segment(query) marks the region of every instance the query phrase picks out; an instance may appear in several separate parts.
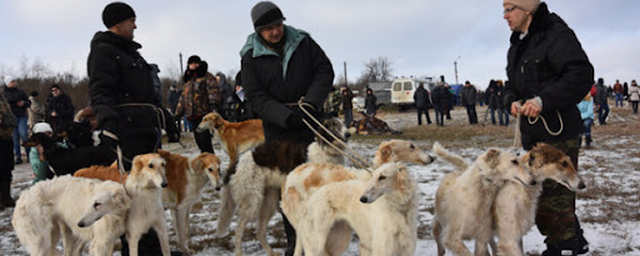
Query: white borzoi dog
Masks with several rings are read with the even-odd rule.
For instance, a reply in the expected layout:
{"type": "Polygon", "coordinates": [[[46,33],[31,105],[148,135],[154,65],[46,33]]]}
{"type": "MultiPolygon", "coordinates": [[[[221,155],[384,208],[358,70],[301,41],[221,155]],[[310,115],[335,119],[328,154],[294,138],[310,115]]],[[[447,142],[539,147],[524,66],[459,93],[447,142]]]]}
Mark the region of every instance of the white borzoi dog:
{"type": "MultiPolygon", "coordinates": [[[[548,144],[540,143],[532,149],[522,156],[521,160],[525,167],[530,171],[537,181],[536,185],[529,187],[522,186],[519,184],[508,182],[499,190],[492,208],[494,219],[494,228],[499,239],[497,245],[497,255],[514,256],[523,255],[522,248],[522,238],[531,228],[535,224],[535,219],[538,199],[542,191],[542,182],[547,179],[553,180],[565,186],[570,190],[575,191],[586,187],[579,176],[570,158],[562,151],[548,144]]],[[[492,247],[494,254],[496,251],[496,247],[492,242],[492,247]]]]}
{"type": "Polygon", "coordinates": [[[492,234],[492,218],[491,209],[496,195],[501,186],[508,181],[517,182],[524,186],[536,183],[531,174],[526,171],[516,156],[503,150],[491,149],[477,157],[476,161],[469,166],[463,158],[449,152],[436,143],[433,147],[434,152],[446,160],[460,167],[468,167],[462,172],[450,173],[443,178],[437,190],[435,201],[435,214],[432,222],[433,228],[432,232],[437,244],[438,256],[445,255],[445,247],[452,251],[454,255],[465,256],[470,256],[471,252],[464,246],[463,239],[475,239],[475,256],[489,255],[487,246],[492,234]]]}
{"type": "MultiPolygon", "coordinates": [[[[309,197],[318,189],[324,185],[336,182],[353,179],[367,180],[371,178],[371,174],[361,169],[350,168],[339,165],[332,165],[321,163],[308,163],[298,167],[291,173],[287,176],[287,180],[282,192],[282,196],[281,207],[291,224],[295,227],[301,222],[305,215],[304,208],[309,197]]],[[[404,162],[427,165],[431,163],[433,159],[430,155],[425,153],[412,143],[408,141],[400,140],[390,140],[380,144],[375,154],[374,161],[374,169],[385,163],[396,162],[404,162]]],[[[297,239],[296,244],[296,255],[302,255],[301,239],[297,239]]],[[[332,228],[351,230],[348,226],[343,227],[337,224],[332,228]]],[[[346,246],[350,240],[350,233],[349,232],[345,238],[346,246]]],[[[337,232],[343,235],[344,232],[337,232]]]]}
{"type": "Polygon", "coordinates": [[[385,164],[375,169],[368,180],[353,179],[327,184],[316,191],[299,210],[304,213],[296,228],[305,255],[309,256],[332,255],[341,255],[349,244],[352,228],[360,239],[360,255],[401,256],[409,256],[414,255],[417,238],[417,227],[418,195],[415,182],[406,168],[403,164],[393,162],[385,164]]]}
{"type": "Polygon", "coordinates": [[[106,182],[65,176],[56,178],[38,183],[22,193],[17,203],[13,214],[12,223],[15,231],[22,244],[31,255],[39,256],[60,255],[56,248],[62,231],[64,238],[63,243],[65,255],[80,255],[85,243],[89,243],[89,255],[112,255],[115,242],[125,231],[125,220],[131,201],[122,185],[111,181],[106,182]]]}
{"type": "MultiPolygon", "coordinates": [[[[266,239],[266,230],[268,222],[276,211],[280,195],[280,191],[285,182],[288,173],[283,173],[278,167],[272,168],[256,165],[252,152],[246,152],[240,157],[236,173],[232,176],[228,185],[223,188],[217,231],[219,236],[226,234],[237,205],[238,219],[235,234],[235,241],[236,255],[243,255],[242,248],[242,239],[246,225],[251,221],[258,220],[258,228],[256,236],[264,250],[270,255],[280,255],[273,251],[266,239]]],[[[307,147],[307,162],[344,164],[345,160],[343,155],[325,142],[318,138],[307,147]]],[[[347,140],[347,134],[346,129],[340,120],[336,118],[331,118],[323,121],[324,126],[326,127],[343,142],[347,140]]],[[[339,148],[343,148],[342,144],[338,142],[324,132],[322,132],[331,143],[339,148]]],[[[276,158],[289,156],[277,155],[271,157],[276,158]]],[[[277,150],[282,153],[288,150],[277,150]]]]}

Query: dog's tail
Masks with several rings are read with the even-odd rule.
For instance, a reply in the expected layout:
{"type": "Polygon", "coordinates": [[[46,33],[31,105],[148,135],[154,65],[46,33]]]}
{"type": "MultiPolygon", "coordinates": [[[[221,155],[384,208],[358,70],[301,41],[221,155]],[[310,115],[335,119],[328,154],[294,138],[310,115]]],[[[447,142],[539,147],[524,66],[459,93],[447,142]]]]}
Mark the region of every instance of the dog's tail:
{"type": "Polygon", "coordinates": [[[54,228],[54,223],[50,219],[53,214],[48,202],[41,201],[44,192],[40,191],[40,187],[36,187],[24,192],[21,197],[17,202],[12,219],[12,224],[17,235],[21,242],[31,254],[36,255],[43,250],[42,246],[48,246],[51,242],[51,235],[54,228]]]}
{"type": "Polygon", "coordinates": [[[443,147],[441,146],[439,142],[436,142],[433,146],[433,150],[435,154],[436,154],[443,159],[453,164],[460,169],[464,170],[468,168],[469,164],[466,160],[461,157],[450,152],[443,147]]]}
{"type": "Polygon", "coordinates": [[[221,194],[221,207],[219,211],[218,225],[217,230],[217,236],[223,236],[227,234],[232,218],[235,212],[236,206],[235,202],[232,195],[231,186],[228,185],[223,187],[221,194]]]}

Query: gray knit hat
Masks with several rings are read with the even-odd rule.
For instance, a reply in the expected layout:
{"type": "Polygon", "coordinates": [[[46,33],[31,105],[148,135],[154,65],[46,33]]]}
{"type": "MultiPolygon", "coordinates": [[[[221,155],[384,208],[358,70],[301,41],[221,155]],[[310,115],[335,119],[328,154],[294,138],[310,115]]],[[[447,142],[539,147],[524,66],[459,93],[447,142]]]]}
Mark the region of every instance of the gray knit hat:
{"type": "Polygon", "coordinates": [[[286,20],[278,6],[273,3],[269,1],[258,2],[251,10],[251,15],[255,31],[258,32],[263,29],[276,24],[285,20],[286,20]]]}

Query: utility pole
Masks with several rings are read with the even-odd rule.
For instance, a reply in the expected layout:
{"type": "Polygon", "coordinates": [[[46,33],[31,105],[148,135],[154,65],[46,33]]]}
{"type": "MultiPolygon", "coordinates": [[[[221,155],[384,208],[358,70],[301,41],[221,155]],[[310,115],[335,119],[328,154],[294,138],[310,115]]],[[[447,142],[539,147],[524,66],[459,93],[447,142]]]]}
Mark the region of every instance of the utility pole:
{"type": "Polygon", "coordinates": [[[346,60],[344,63],[343,61],[344,69],[344,82],[345,86],[349,87],[348,86],[347,71],[347,65],[346,60]]]}
{"type": "Polygon", "coordinates": [[[458,77],[457,62],[460,58],[462,56],[458,56],[454,62],[454,70],[455,74],[456,84],[460,84],[458,82],[458,77]]]}
{"type": "Polygon", "coordinates": [[[182,57],[182,53],[179,53],[179,57],[180,69],[180,74],[184,74],[183,65],[182,57]]]}

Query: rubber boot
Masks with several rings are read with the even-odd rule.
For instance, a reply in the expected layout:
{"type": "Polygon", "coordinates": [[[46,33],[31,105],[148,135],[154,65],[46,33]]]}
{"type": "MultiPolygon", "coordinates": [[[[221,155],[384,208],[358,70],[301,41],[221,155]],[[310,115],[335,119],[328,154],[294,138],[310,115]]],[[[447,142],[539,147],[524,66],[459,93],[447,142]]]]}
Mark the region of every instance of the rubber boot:
{"type": "Polygon", "coordinates": [[[15,201],[11,196],[11,191],[10,187],[11,185],[11,181],[2,180],[4,181],[0,181],[0,191],[1,195],[0,198],[0,202],[2,206],[2,208],[9,207],[15,207],[15,201]]]}
{"type": "Polygon", "coordinates": [[[576,220],[576,234],[573,238],[553,244],[547,244],[547,249],[542,254],[542,256],[574,256],[581,255],[585,254],[589,252],[589,244],[583,235],[583,231],[580,227],[578,220],[576,220]]]}

